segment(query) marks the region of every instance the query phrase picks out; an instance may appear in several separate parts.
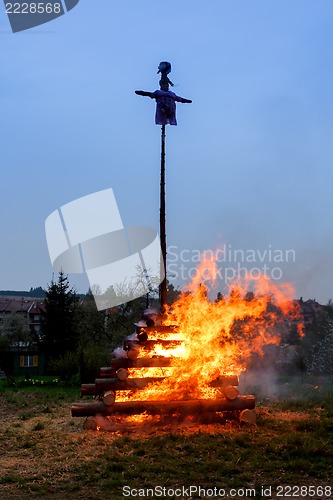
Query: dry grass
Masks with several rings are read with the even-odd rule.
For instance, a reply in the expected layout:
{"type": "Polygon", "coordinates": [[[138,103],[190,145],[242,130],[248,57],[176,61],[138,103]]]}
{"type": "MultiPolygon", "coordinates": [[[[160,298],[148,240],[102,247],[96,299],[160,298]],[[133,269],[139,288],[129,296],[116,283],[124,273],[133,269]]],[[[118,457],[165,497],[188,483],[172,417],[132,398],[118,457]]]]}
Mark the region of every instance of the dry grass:
{"type": "Polygon", "coordinates": [[[288,484],[299,485],[306,484],[323,485],[329,484],[333,475],[333,405],[329,399],[321,404],[310,402],[300,409],[298,403],[284,408],[285,403],[265,403],[258,406],[258,426],[254,428],[245,428],[236,423],[201,425],[185,423],[176,428],[170,423],[163,426],[149,427],[132,426],[129,431],[107,432],[83,431],[83,419],[72,419],[70,415],[71,402],[77,400],[79,390],[8,390],[0,394],[0,488],[2,500],[23,500],[36,498],[70,500],[74,499],[95,500],[103,498],[114,499],[122,498],[122,486],[127,485],[134,487],[175,486],[195,484],[205,487],[254,487],[259,493],[261,485],[288,484]]]}

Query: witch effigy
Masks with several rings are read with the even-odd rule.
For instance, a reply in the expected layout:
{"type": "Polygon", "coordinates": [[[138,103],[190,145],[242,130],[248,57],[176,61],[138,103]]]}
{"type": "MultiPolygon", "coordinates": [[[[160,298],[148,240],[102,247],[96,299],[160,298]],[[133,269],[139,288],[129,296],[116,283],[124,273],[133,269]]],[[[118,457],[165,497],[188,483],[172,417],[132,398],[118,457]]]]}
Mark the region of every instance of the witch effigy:
{"type": "Polygon", "coordinates": [[[155,123],[158,125],[177,125],[176,114],[176,102],[187,103],[192,103],[192,101],[181,97],[169,90],[169,85],[173,86],[173,83],[169,80],[168,75],[171,71],[171,63],[164,61],[159,64],[157,73],[161,73],[161,78],[159,82],[160,86],[160,89],[153,92],[141,91],[135,91],[136,95],[146,96],[156,100],[156,106],[155,123]]]}

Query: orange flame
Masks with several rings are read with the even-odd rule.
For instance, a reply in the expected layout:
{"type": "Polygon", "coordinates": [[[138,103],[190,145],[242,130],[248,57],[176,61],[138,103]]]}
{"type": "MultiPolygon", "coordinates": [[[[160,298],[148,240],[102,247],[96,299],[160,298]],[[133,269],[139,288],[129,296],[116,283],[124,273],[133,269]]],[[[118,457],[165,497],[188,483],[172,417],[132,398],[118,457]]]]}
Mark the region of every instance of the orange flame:
{"type": "MultiPolygon", "coordinates": [[[[291,285],[285,283],[278,285],[273,284],[265,276],[256,280],[242,279],[232,285],[227,296],[218,301],[212,302],[208,297],[209,288],[202,281],[214,282],[218,273],[216,260],[204,258],[202,261],[192,282],[173,305],[168,310],[165,325],[177,325],[177,332],[163,335],[163,339],[180,340],[181,344],[169,349],[158,343],[148,356],[163,356],[171,358],[171,368],[147,368],[131,371],[131,376],[167,377],[161,382],[152,384],[146,388],[133,394],[120,394],[117,400],[133,399],[138,400],[162,400],[205,399],[221,397],[220,389],[209,386],[218,376],[238,375],[246,369],[246,364],[254,354],[263,355],[263,346],[280,343],[281,335],[286,329],[291,320],[296,321],[300,317],[298,303],[293,300],[294,291],[291,285]]],[[[147,351],[142,356],[147,357],[147,351]]]]}

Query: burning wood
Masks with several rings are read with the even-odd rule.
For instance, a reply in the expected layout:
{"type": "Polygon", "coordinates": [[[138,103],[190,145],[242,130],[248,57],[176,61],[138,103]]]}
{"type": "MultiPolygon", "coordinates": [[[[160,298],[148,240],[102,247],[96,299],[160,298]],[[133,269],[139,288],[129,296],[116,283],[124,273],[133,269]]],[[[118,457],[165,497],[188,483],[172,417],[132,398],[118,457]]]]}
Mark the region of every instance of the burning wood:
{"type": "MultiPolygon", "coordinates": [[[[88,416],[137,415],[145,413],[152,415],[172,415],[181,413],[188,415],[208,414],[228,412],[237,414],[241,423],[255,424],[254,395],[240,395],[238,387],[238,376],[246,367],[247,360],[255,353],[259,355],[266,344],[278,344],[280,340],[277,325],[285,322],[286,318],[297,318],[297,307],[291,299],[291,289],[285,286],[281,289],[263,280],[257,280],[255,292],[249,295],[245,286],[238,285],[227,298],[212,303],[207,296],[207,290],[196,277],[188,293],[184,293],[160,319],[156,317],[136,324],[136,332],[123,342],[123,349],[118,350],[118,359],[112,359],[109,367],[102,367],[94,384],[82,384],[81,394],[98,396],[99,401],[75,404],[72,408],[72,416],[88,416]]],[[[214,264],[203,262],[213,277],[216,272],[214,264]]]]}
{"type": "Polygon", "coordinates": [[[72,417],[101,415],[105,416],[116,415],[136,415],[144,413],[152,415],[198,415],[203,413],[212,412],[237,411],[248,409],[253,409],[255,406],[255,398],[252,396],[241,396],[232,401],[224,398],[213,400],[199,400],[177,401],[141,401],[117,402],[110,406],[106,406],[101,402],[96,402],[87,404],[77,403],[72,406],[72,417]]]}
{"type": "MultiPolygon", "coordinates": [[[[108,378],[96,378],[94,384],[81,384],[81,395],[97,395],[110,390],[116,391],[139,390],[145,388],[149,385],[164,381],[166,377],[156,377],[134,378],[128,378],[125,380],[120,380],[117,378],[108,378]]],[[[223,393],[225,393],[226,389],[230,396],[231,391],[238,390],[232,386],[238,385],[238,377],[234,376],[228,376],[222,377],[222,376],[211,382],[210,382],[209,386],[215,388],[223,388],[223,393]]],[[[225,396],[229,399],[235,399],[235,397],[231,397],[225,396]]]]}
{"type": "Polygon", "coordinates": [[[223,391],[224,396],[229,400],[231,401],[236,400],[239,396],[240,394],[237,388],[237,387],[230,385],[223,387],[222,391],[223,391]]]}
{"type": "Polygon", "coordinates": [[[172,359],[165,357],[157,357],[153,358],[137,358],[133,360],[127,358],[119,359],[111,359],[111,367],[100,367],[100,376],[110,376],[116,369],[121,368],[128,368],[163,367],[168,367],[172,365],[172,359]]]}
{"type": "Polygon", "coordinates": [[[135,390],[142,389],[146,387],[150,384],[160,382],[165,379],[162,377],[149,377],[145,378],[132,378],[121,381],[117,378],[111,379],[107,378],[95,379],[95,384],[82,384],[81,389],[81,395],[95,395],[103,393],[105,391],[113,390],[114,391],[122,391],[135,390]]]}
{"type": "Polygon", "coordinates": [[[181,340],[176,340],[170,339],[166,340],[165,339],[161,340],[148,340],[144,341],[134,340],[128,340],[124,341],[123,346],[124,351],[128,351],[132,349],[136,349],[140,347],[144,347],[147,350],[151,350],[157,345],[159,345],[165,348],[167,348],[171,349],[176,346],[180,345],[184,342],[181,340]]]}
{"type": "Polygon", "coordinates": [[[116,395],[115,391],[106,391],[102,397],[103,402],[105,406],[110,406],[114,404],[115,403],[116,395]]]}
{"type": "Polygon", "coordinates": [[[137,334],[139,334],[143,332],[145,332],[149,335],[153,336],[156,334],[161,335],[166,334],[178,333],[179,331],[178,327],[175,325],[165,326],[167,325],[160,325],[156,326],[137,326],[136,329],[137,334]]]}
{"type": "Polygon", "coordinates": [[[135,348],[130,348],[127,352],[127,357],[128,359],[133,360],[137,358],[139,354],[139,349],[135,348]]]}
{"type": "Polygon", "coordinates": [[[127,379],[129,375],[128,371],[124,368],[119,368],[116,372],[116,374],[117,378],[121,381],[123,381],[127,379]]]}

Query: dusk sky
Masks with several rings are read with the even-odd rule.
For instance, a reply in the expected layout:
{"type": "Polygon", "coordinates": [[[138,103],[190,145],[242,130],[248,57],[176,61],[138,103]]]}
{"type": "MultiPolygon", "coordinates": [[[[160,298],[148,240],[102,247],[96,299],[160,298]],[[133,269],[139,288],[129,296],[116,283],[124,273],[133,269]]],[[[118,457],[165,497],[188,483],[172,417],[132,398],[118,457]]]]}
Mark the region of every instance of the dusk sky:
{"type": "MultiPolygon", "coordinates": [[[[274,277],[294,283],[296,297],[313,298],[325,304],[333,295],[333,233],[332,229],[333,197],[333,4],[331,0],[188,0],[161,2],[150,0],[81,0],[74,9],[53,21],[33,29],[13,34],[2,2],[0,6],[1,138],[1,203],[0,289],[25,290],[50,284],[53,272],[46,243],[44,224],[47,217],[61,206],[83,196],[108,188],[113,188],[124,226],[147,226],[159,229],[159,193],[160,127],[154,124],[155,102],[146,97],[136,96],[135,90],[155,91],[158,87],[157,65],[164,60],[172,62],[172,72],[169,76],[178,95],[193,100],[192,104],[177,104],[178,126],[167,126],[167,240],[172,274],[180,274],[175,283],[186,281],[198,253],[208,249],[237,250],[241,266],[250,268],[279,268],[274,277]],[[181,264],[185,281],[180,277],[181,264]]],[[[89,285],[85,277],[69,274],[70,282],[85,293],[89,285]]],[[[218,263],[222,267],[236,268],[239,263],[230,252],[227,261],[218,263]]]]}

